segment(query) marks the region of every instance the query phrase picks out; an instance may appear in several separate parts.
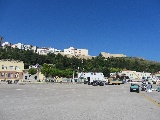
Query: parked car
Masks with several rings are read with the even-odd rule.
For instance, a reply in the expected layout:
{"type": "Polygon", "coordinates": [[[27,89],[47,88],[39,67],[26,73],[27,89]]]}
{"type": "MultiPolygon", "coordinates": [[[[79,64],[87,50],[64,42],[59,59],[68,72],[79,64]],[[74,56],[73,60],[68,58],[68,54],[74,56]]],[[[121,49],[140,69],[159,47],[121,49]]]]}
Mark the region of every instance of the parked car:
{"type": "Polygon", "coordinates": [[[135,92],[139,93],[139,85],[134,83],[131,83],[130,90],[130,92],[135,92]]]}
{"type": "Polygon", "coordinates": [[[101,86],[104,86],[104,83],[103,82],[99,80],[95,80],[95,82],[94,80],[92,85],[95,86],[99,86],[97,85],[101,86]]]}
{"type": "Polygon", "coordinates": [[[7,80],[8,84],[12,84],[12,80],[7,80]]]}

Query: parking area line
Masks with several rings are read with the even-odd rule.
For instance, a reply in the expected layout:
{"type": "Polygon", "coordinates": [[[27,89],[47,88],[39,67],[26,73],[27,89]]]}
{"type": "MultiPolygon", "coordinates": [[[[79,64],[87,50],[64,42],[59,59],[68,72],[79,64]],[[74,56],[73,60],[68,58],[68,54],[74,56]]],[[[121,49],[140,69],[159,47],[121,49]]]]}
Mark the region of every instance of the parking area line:
{"type": "Polygon", "coordinates": [[[140,93],[141,95],[149,101],[156,105],[156,106],[160,108],[160,103],[158,103],[158,102],[154,100],[149,97],[147,97],[144,93],[140,93]]]}

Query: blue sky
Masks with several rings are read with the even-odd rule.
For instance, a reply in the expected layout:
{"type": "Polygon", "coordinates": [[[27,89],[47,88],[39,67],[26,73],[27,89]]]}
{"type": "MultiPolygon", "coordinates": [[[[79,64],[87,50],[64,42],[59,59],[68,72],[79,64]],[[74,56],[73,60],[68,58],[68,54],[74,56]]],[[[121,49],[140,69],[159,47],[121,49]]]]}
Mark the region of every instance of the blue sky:
{"type": "Polygon", "coordinates": [[[0,0],[0,36],[4,36],[4,41],[10,42],[14,44],[20,42],[20,43],[29,44],[35,45],[41,47],[51,47],[56,48],[62,50],[66,48],[73,47],[81,49],[88,49],[90,55],[97,56],[101,52],[106,52],[114,54],[124,54],[130,57],[141,57],[146,59],[160,62],[160,0],[0,0]]]}

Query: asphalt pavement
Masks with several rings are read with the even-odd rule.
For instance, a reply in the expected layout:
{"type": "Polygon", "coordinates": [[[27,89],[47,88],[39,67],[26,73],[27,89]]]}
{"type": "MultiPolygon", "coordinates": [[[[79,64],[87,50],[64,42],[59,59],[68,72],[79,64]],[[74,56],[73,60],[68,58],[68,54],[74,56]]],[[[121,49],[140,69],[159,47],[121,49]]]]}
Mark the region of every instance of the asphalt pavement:
{"type": "Polygon", "coordinates": [[[130,84],[128,83],[121,85],[112,85],[98,86],[94,86],[83,84],[49,84],[27,84],[23,85],[13,84],[0,84],[0,120],[114,120],[160,120],[160,104],[160,92],[154,91],[149,93],[147,92],[142,92],[138,93],[134,92],[130,92],[130,84]]]}

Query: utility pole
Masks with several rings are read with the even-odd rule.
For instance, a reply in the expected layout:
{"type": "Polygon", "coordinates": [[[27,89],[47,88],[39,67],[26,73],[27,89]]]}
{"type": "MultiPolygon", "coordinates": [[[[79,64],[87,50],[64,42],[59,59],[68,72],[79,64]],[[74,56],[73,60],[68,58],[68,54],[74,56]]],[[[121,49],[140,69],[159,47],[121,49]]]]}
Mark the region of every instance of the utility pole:
{"type": "Polygon", "coordinates": [[[73,71],[73,76],[72,81],[74,84],[74,68],[73,71]]]}
{"type": "Polygon", "coordinates": [[[73,61],[72,65],[73,69],[73,74],[72,83],[74,83],[74,67],[75,63],[73,61]]]}

